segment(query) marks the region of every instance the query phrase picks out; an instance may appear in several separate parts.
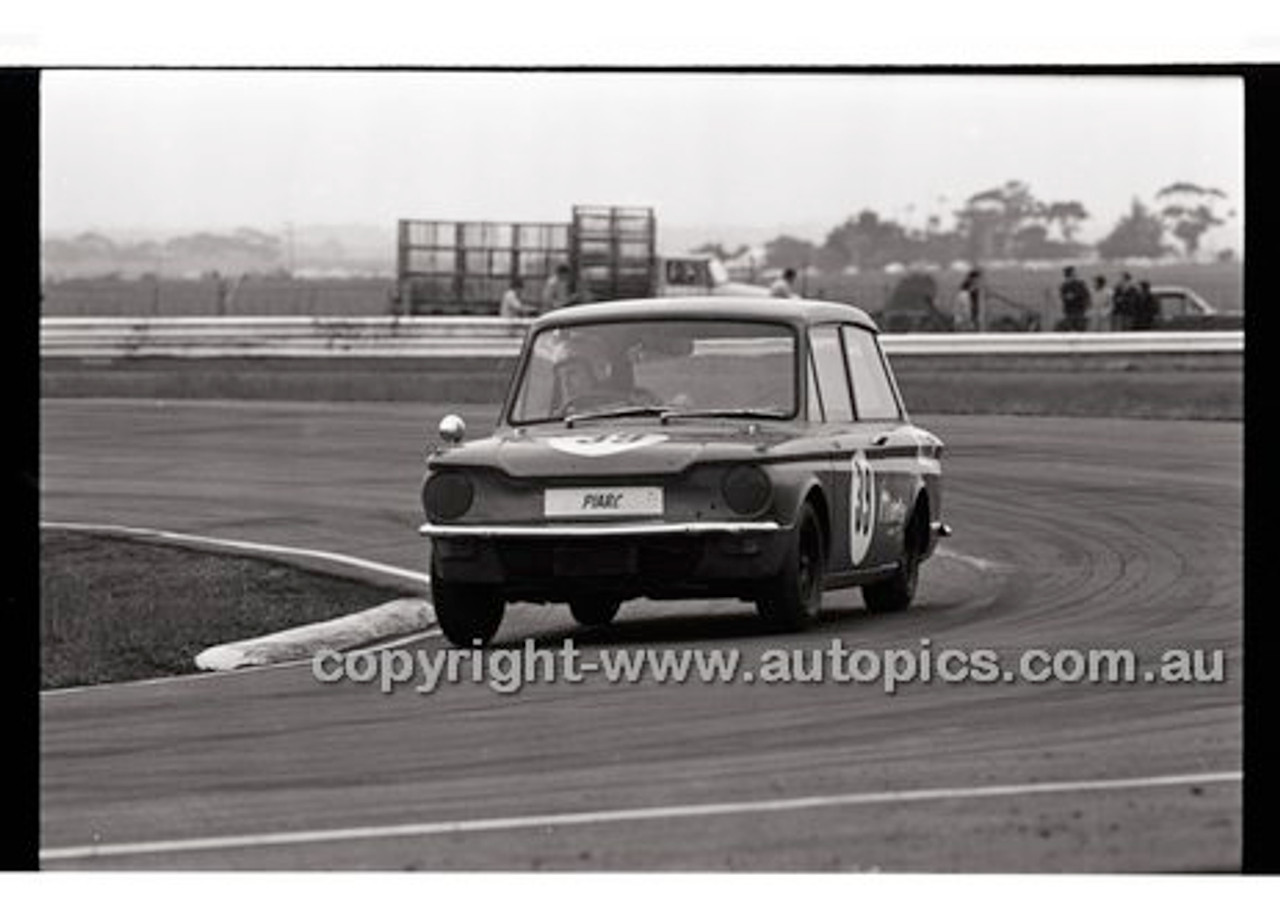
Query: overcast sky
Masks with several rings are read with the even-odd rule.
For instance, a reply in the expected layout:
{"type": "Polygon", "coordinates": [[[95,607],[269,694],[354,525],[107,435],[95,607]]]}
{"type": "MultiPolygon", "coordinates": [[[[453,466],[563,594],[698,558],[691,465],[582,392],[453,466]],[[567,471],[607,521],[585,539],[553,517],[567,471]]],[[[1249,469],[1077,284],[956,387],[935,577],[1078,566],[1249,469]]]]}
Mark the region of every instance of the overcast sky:
{"type": "Polygon", "coordinates": [[[399,217],[513,221],[566,221],[574,203],[642,204],[657,207],[660,225],[778,228],[835,224],[864,207],[918,226],[932,213],[948,216],[969,195],[1012,179],[1024,180],[1041,200],[1080,199],[1094,216],[1081,230],[1085,240],[1106,232],[1135,195],[1150,203],[1159,188],[1180,179],[1220,188],[1243,211],[1243,86],[1236,78],[922,75],[502,73],[225,71],[51,71],[42,80],[42,213],[45,233],[119,229],[279,228],[284,224],[360,223],[391,227],[399,217]]]}

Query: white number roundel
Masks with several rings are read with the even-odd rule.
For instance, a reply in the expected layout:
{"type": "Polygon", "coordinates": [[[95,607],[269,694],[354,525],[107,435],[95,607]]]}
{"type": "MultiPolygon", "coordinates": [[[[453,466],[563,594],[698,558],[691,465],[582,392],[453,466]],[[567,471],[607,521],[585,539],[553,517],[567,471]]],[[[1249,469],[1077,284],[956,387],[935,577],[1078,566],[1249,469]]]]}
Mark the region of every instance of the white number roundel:
{"type": "Polygon", "coordinates": [[[876,512],[876,496],[875,475],[863,451],[859,450],[853,455],[851,463],[850,498],[850,525],[849,532],[851,561],[855,566],[864,559],[870,546],[874,532],[876,512]]]}

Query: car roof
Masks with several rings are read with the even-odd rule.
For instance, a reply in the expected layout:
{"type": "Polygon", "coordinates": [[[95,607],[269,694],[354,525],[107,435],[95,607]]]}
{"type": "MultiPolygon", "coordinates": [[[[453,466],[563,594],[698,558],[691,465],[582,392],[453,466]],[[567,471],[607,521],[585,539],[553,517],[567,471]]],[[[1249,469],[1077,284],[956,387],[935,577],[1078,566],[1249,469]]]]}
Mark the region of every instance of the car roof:
{"type": "Polygon", "coordinates": [[[864,310],[849,304],[795,298],[733,297],[704,295],[691,297],[634,299],[591,303],[558,309],[538,317],[533,324],[534,329],[559,325],[623,320],[700,319],[762,320],[783,321],[795,325],[809,325],[834,322],[854,323],[878,332],[876,324],[864,310]]]}

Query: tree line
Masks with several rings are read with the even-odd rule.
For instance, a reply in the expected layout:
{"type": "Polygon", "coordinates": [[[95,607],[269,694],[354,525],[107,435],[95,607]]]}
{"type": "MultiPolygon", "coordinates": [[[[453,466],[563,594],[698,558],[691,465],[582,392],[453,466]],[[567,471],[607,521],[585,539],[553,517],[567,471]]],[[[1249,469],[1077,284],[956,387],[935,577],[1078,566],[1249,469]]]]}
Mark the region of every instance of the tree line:
{"type": "Polygon", "coordinates": [[[272,271],[281,265],[285,248],[279,237],[250,228],[239,228],[231,234],[197,233],[160,240],[121,242],[100,233],[88,232],[68,238],[55,238],[43,241],[41,253],[47,266],[70,269],[90,266],[102,271],[149,272],[155,274],[172,274],[185,271],[204,271],[218,269],[237,272],[272,271]]]}
{"type": "MultiPolygon", "coordinates": [[[[882,268],[888,264],[923,262],[946,265],[956,261],[976,263],[998,260],[1043,260],[1080,258],[1092,249],[1107,260],[1180,254],[1192,260],[1198,256],[1203,235],[1236,214],[1227,208],[1227,195],[1220,190],[1180,180],[1157,191],[1154,206],[1133,198],[1130,209],[1104,237],[1091,246],[1076,239],[1080,224],[1091,216],[1078,200],[1045,201],[1035,197],[1027,183],[1012,179],[1001,186],[973,193],[955,213],[954,227],[943,230],[941,216],[931,214],[923,227],[911,228],[865,208],[831,229],[820,244],[783,234],[765,243],[766,267],[812,266],[824,272],[882,268]]],[[[718,243],[706,243],[697,250],[729,260],[746,253],[745,245],[731,250],[718,243]]],[[[1222,251],[1218,258],[1233,258],[1231,251],[1222,251]]]]}

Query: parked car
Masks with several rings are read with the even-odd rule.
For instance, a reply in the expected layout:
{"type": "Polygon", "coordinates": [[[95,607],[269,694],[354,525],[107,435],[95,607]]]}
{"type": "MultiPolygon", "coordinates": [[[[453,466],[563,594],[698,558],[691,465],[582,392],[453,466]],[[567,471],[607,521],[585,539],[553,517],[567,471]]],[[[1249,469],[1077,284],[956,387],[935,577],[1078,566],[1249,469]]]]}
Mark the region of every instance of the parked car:
{"type": "Polygon", "coordinates": [[[730,596],[754,601],[762,618],[779,628],[799,628],[819,616],[824,590],[859,585],[869,611],[901,610],[913,602],[920,566],[948,530],[941,519],[941,440],[911,423],[868,314],[848,305],[791,299],[689,298],[617,302],[568,308],[538,318],[531,326],[495,431],[489,437],[467,442],[464,422],[450,414],[440,424],[441,445],[429,455],[421,495],[430,547],[431,590],[438,622],[452,644],[487,643],[499,628],[507,602],[567,603],[577,622],[596,627],[612,621],[624,600],[730,596]]]}
{"type": "Polygon", "coordinates": [[[1173,330],[1190,329],[1231,330],[1244,328],[1244,313],[1221,313],[1190,287],[1174,285],[1153,285],[1151,289],[1159,304],[1156,328],[1173,330]]]}

